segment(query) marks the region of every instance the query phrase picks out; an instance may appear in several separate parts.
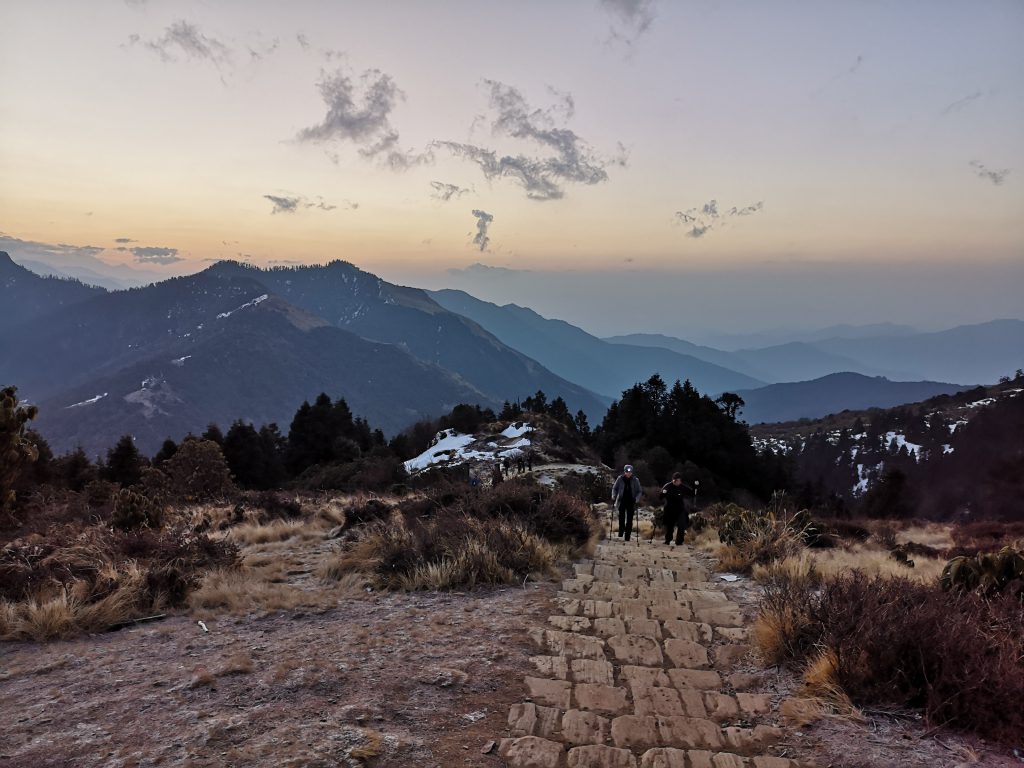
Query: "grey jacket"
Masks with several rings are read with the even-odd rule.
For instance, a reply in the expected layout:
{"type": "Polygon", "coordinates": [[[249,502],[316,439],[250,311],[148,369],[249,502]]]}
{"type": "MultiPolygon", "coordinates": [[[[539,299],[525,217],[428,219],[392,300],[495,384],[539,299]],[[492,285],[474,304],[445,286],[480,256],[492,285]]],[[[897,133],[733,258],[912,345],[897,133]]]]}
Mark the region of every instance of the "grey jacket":
{"type": "MultiPolygon", "coordinates": [[[[621,500],[625,498],[626,480],[624,475],[620,475],[615,482],[612,489],[612,498],[614,503],[619,504],[621,500]]],[[[636,502],[642,494],[642,490],[640,482],[634,474],[631,480],[631,486],[630,490],[633,501],[636,502]]]]}

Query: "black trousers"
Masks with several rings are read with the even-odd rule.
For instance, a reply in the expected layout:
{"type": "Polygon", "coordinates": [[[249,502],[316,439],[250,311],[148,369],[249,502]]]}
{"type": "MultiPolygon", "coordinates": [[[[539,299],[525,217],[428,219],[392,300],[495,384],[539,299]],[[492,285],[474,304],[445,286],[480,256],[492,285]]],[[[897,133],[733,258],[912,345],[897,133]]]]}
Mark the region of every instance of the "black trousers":
{"type": "Polygon", "coordinates": [[[665,525],[665,544],[671,543],[674,529],[676,530],[675,543],[679,545],[683,544],[685,534],[688,524],[688,516],[685,510],[672,510],[666,509],[664,517],[665,525]]]}
{"type": "Polygon", "coordinates": [[[619,505],[618,510],[619,528],[618,526],[619,535],[624,537],[626,541],[630,540],[635,509],[635,504],[623,504],[619,505]]]}

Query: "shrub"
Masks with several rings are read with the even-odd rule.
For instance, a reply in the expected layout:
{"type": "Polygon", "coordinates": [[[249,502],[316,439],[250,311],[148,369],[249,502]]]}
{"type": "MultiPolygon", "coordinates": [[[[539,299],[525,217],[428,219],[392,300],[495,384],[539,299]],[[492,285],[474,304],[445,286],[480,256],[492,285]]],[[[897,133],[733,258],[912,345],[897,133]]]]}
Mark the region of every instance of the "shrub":
{"type": "Polygon", "coordinates": [[[169,478],[170,488],[173,494],[180,499],[189,502],[201,502],[221,499],[233,493],[234,489],[227,463],[219,445],[211,440],[190,439],[183,442],[174,455],[163,464],[163,468],[169,478]]]}
{"type": "Polygon", "coordinates": [[[812,579],[781,578],[768,585],[756,636],[767,658],[809,665],[818,661],[816,678],[831,677],[855,703],[920,707],[933,725],[948,725],[1010,744],[1024,731],[1024,710],[1019,706],[1024,696],[1024,604],[1006,596],[989,600],[975,593],[957,594],[944,593],[936,587],[896,578],[873,578],[858,573],[816,585],[812,579]],[[829,659],[824,667],[819,660],[829,659]]]}
{"type": "Polygon", "coordinates": [[[131,530],[143,527],[160,527],[160,515],[158,509],[146,496],[129,489],[121,489],[115,493],[111,522],[114,527],[121,530],[131,530]]]}

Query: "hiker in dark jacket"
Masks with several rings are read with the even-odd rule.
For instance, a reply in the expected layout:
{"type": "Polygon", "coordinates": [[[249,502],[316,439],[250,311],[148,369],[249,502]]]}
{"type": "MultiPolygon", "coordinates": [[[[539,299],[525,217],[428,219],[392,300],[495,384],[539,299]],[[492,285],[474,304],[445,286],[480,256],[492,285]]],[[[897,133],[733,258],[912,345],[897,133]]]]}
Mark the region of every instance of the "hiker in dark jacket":
{"type": "Polygon", "coordinates": [[[691,487],[682,482],[682,475],[677,471],[673,476],[672,480],[663,487],[660,494],[664,501],[665,543],[672,544],[673,529],[677,530],[674,544],[682,546],[689,521],[685,506],[686,500],[693,491],[691,487]]]}
{"type": "Polygon", "coordinates": [[[642,490],[639,480],[634,476],[632,465],[626,464],[623,470],[623,474],[616,479],[612,491],[613,504],[617,508],[619,521],[618,536],[624,537],[626,541],[630,540],[632,530],[633,520],[637,502],[642,494],[642,490]]]}

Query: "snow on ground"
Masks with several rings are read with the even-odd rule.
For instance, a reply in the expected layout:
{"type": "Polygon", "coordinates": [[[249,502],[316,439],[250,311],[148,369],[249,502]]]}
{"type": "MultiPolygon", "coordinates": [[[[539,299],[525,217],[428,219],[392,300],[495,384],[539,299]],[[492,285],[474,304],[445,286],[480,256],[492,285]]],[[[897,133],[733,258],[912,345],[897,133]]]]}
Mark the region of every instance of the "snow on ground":
{"type": "Polygon", "coordinates": [[[954,448],[949,444],[944,444],[943,447],[943,453],[946,454],[952,453],[954,452],[954,448]]]}
{"type": "Polygon", "coordinates": [[[510,438],[518,438],[528,433],[533,431],[533,427],[525,422],[515,422],[505,429],[501,434],[503,437],[510,438]]]}
{"type": "Polygon", "coordinates": [[[906,445],[908,452],[915,454],[919,458],[921,457],[922,446],[907,441],[904,435],[891,431],[886,433],[885,443],[887,447],[895,438],[897,445],[897,449],[906,445]]]}
{"type": "Polygon", "coordinates": [[[864,470],[865,465],[861,464],[857,464],[857,471],[858,481],[853,488],[853,493],[857,496],[866,492],[868,484],[868,477],[864,470]]]}
{"type": "Polygon", "coordinates": [[[81,402],[66,406],[66,409],[83,406],[95,403],[104,398],[107,397],[108,393],[104,393],[94,397],[81,402]]]}
{"type": "Polygon", "coordinates": [[[269,298],[268,294],[264,294],[230,311],[217,314],[217,319],[223,319],[229,317],[235,312],[239,311],[246,308],[256,306],[269,298]]]}
{"type": "Polygon", "coordinates": [[[965,409],[968,408],[973,408],[982,407],[996,403],[996,398],[989,397],[991,398],[985,398],[960,407],[965,409]]]}
{"type": "Polygon", "coordinates": [[[185,360],[189,359],[193,356],[187,355],[173,360],[172,359],[171,363],[181,368],[184,364],[185,360]]]}
{"type": "Polygon", "coordinates": [[[534,430],[528,423],[516,423],[500,433],[503,439],[499,442],[492,439],[486,441],[480,440],[474,436],[460,433],[453,429],[443,430],[436,435],[432,444],[428,449],[418,456],[405,462],[405,470],[411,474],[438,464],[456,466],[469,461],[483,461],[494,462],[507,457],[518,457],[524,455],[524,450],[532,445],[531,440],[522,436],[534,430]]]}

